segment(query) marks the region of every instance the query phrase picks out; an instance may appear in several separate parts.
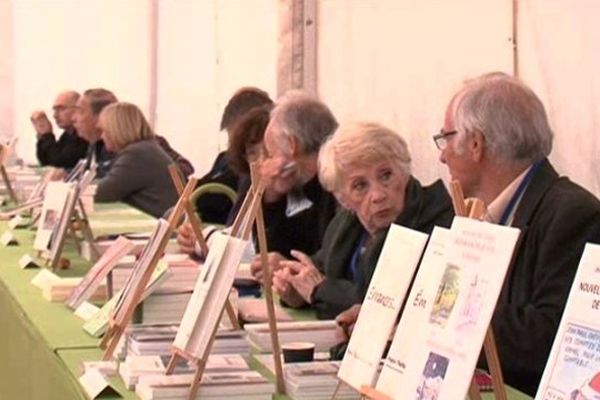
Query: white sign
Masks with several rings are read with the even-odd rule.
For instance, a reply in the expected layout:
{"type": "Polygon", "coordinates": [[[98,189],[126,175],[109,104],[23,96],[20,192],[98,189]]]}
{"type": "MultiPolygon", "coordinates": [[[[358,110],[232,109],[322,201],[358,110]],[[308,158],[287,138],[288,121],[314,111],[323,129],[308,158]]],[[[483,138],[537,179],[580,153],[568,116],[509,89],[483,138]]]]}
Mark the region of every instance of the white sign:
{"type": "Polygon", "coordinates": [[[7,246],[18,245],[18,242],[14,236],[11,231],[5,231],[0,238],[0,243],[5,247],[7,246]]]}
{"type": "Polygon", "coordinates": [[[364,385],[373,386],[384,349],[391,334],[414,273],[426,243],[428,235],[396,225],[392,225],[389,231],[368,290],[367,294],[363,303],[343,360],[338,373],[338,378],[358,390],[364,385]]]}

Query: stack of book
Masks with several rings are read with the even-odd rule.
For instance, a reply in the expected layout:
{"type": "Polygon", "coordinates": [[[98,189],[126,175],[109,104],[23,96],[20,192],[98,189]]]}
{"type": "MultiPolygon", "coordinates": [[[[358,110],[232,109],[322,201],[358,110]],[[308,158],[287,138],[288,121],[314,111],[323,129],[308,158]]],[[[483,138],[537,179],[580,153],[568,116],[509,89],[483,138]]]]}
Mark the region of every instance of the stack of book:
{"type": "MultiPolygon", "coordinates": [[[[123,336],[122,341],[118,347],[116,353],[119,359],[125,359],[126,356],[133,355],[137,356],[148,355],[169,356],[171,353],[171,347],[177,333],[178,325],[157,326],[147,325],[130,325],[123,336]]],[[[250,355],[250,345],[246,338],[246,332],[242,330],[225,331],[219,330],[212,347],[211,354],[231,354],[250,355]]]]}
{"type": "MultiPolygon", "coordinates": [[[[128,356],[124,362],[119,365],[119,374],[129,390],[134,390],[140,378],[155,375],[164,375],[166,370],[166,366],[170,360],[170,356],[128,356]]],[[[205,370],[208,373],[232,372],[241,371],[250,371],[249,365],[243,357],[239,355],[210,355],[205,370]]],[[[194,373],[196,366],[194,363],[179,359],[172,373],[177,375],[194,373]]]]}
{"type": "MultiPolygon", "coordinates": [[[[315,344],[315,351],[328,351],[330,347],[336,345],[340,340],[336,333],[337,323],[333,321],[308,321],[282,322],[277,324],[280,344],[295,342],[311,342],[315,344]]],[[[248,333],[248,338],[254,347],[260,352],[272,352],[272,346],[269,326],[266,322],[256,324],[247,324],[243,327],[248,333]]]]}
{"type": "MultiPolygon", "coordinates": [[[[339,361],[313,361],[311,362],[287,363],[283,364],[286,389],[286,393],[291,399],[296,400],[331,399],[338,383],[337,375],[341,362],[339,361]]],[[[360,394],[350,386],[342,384],[339,389],[336,395],[336,399],[360,399],[360,394]]],[[[256,354],[252,356],[275,376],[274,362],[272,354],[256,354]]]]}
{"type": "MultiPolygon", "coordinates": [[[[206,400],[218,400],[222,399],[239,400],[271,400],[275,389],[274,384],[255,371],[237,371],[239,372],[204,373],[196,398],[206,400]]],[[[157,375],[140,377],[135,393],[143,400],[159,400],[187,398],[194,375],[189,373],[180,375],[157,375]]]]}

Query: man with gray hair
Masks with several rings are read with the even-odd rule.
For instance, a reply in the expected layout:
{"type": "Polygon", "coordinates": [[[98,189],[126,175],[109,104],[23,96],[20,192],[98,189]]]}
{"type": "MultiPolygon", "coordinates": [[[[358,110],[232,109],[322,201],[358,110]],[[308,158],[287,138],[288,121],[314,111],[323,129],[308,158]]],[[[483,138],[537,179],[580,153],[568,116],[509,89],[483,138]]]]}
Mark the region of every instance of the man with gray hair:
{"type": "MultiPolygon", "coordinates": [[[[318,153],[321,146],[337,127],[337,122],[328,107],[320,101],[302,94],[288,94],[277,101],[265,132],[261,172],[266,188],[263,199],[263,206],[270,263],[272,269],[278,268],[279,261],[290,256],[291,250],[298,250],[311,255],[320,248],[324,233],[337,208],[337,202],[333,196],[322,188],[318,179],[318,153]]],[[[252,266],[252,270],[256,277],[261,277],[260,260],[256,259],[252,266]]]]}
{"type": "Polygon", "coordinates": [[[36,111],[32,113],[31,120],[37,135],[36,154],[39,161],[42,166],[50,166],[67,169],[72,168],[80,159],[85,157],[88,146],[88,142],[84,139],[79,137],[73,125],[72,117],[75,109],[75,105],[79,97],[78,93],[74,91],[66,91],[59,94],[56,98],[53,105],[53,116],[58,127],[64,130],[58,141],[53,132],[53,127],[44,111],[36,111]]]}
{"type": "Polygon", "coordinates": [[[118,102],[117,98],[111,91],[101,88],[87,89],[78,100],[75,107],[75,112],[73,116],[74,125],[79,135],[90,143],[87,152],[87,165],[88,169],[94,163],[97,165],[96,170],[97,179],[104,177],[110,168],[110,164],[115,155],[106,149],[101,138],[102,132],[98,125],[98,121],[100,113],[107,105],[118,102]]]}
{"type": "Polygon", "coordinates": [[[552,147],[552,133],[543,104],[531,89],[518,80],[502,73],[491,73],[470,81],[454,96],[447,107],[442,131],[433,138],[441,152],[440,161],[446,164],[452,177],[460,182],[467,197],[476,197],[484,201],[488,211],[487,218],[490,222],[520,228],[522,234],[498,301],[492,323],[504,376],[508,384],[530,395],[535,394],[550,351],[585,242],[600,242],[600,202],[591,194],[565,177],[560,177],[547,159],[552,147]]]}

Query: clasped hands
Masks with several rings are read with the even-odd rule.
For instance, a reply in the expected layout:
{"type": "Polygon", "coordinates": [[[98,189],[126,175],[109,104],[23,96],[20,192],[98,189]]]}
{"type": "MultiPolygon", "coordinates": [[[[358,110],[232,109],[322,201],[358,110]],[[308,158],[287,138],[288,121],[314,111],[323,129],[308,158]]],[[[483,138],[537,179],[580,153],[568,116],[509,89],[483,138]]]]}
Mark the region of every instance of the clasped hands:
{"type": "MultiPolygon", "coordinates": [[[[300,251],[292,250],[291,254],[296,260],[286,260],[281,254],[274,252],[269,253],[267,263],[268,267],[272,274],[272,290],[285,302],[292,307],[299,307],[306,303],[310,304],[312,295],[316,287],[324,280],[324,276],[314,265],[310,257],[300,251]]],[[[263,276],[260,255],[257,255],[251,265],[251,271],[253,275],[257,280],[262,281],[263,276]]]]}

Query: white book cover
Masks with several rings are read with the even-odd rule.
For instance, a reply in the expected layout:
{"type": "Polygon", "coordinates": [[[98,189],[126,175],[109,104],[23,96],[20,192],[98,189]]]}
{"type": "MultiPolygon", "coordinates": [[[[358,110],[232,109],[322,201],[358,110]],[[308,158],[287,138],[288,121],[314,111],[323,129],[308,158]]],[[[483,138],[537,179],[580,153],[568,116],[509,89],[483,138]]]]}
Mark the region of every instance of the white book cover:
{"type": "Polygon", "coordinates": [[[587,243],[584,250],[568,299],[550,355],[535,399],[540,400],[600,400],[600,245],[587,243]]]}
{"type": "Polygon", "coordinates": [[[389,231],[357,320],[338,374],[339,379],[358,390],[364,385],[373,386],[384,349],[389,339],[427,240],[428,235],[397,225],[392,225],[389,231]]]}
{"type": "Polygon", "coordinates": [[[248,242],[243,240],[226,235],[216,235],[191,297],[186,309],[173,346],[184,351],[188,354],[199,359],[203,356],[213,332],[219,321],[224,306],[232,286],[236,271],[248,242]]]}
{"type": "Polygon", "coordinates": [[[47,250],[54,228],[59,222],[60,217],[68,196],[69,191],[72,186],[71,184],[62,182],[49,182],[46,188],[40,221],[34,243],[34,250],[44,251],[47,250]]]}
{"type": "Polygon", "coordinates": [[[378,391],[394,399],[426,399],[453,400],[465,398],[475,367],[519,234],[518,229],[457,217],[450,232],[437,228],[432,235],[408,299],[376,387],[378,391]]]}

